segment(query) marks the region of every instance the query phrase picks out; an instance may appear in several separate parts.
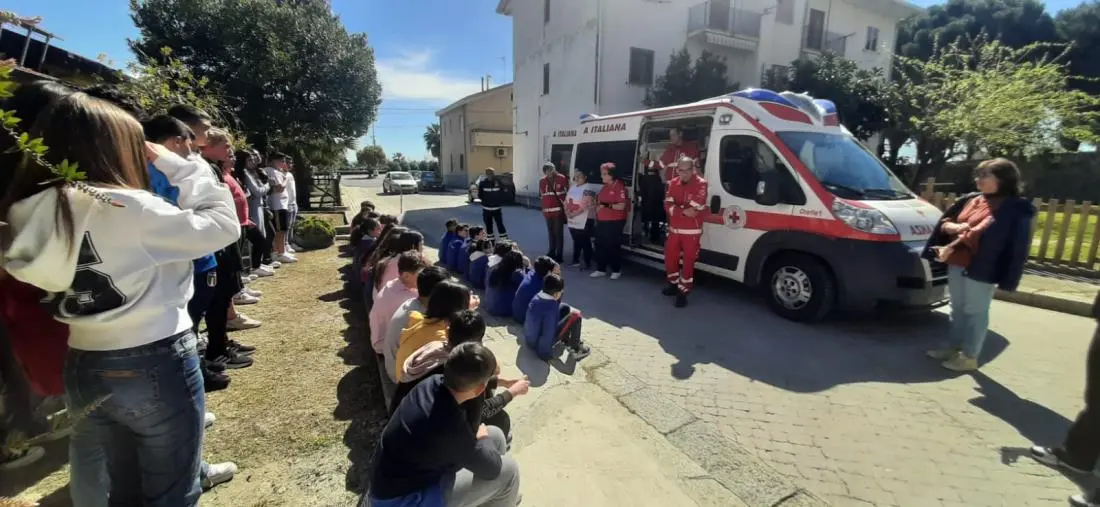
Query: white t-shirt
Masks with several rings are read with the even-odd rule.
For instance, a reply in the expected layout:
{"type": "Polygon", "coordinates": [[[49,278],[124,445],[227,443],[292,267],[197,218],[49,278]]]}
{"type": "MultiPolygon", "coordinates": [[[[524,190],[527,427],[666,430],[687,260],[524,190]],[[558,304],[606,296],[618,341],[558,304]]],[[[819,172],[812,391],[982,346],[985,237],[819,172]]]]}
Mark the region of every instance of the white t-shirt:
{"type": "Polygon", "coordinates": [[[288,204],[287,205],[289,210],[293,211],[297,211],[296,190],[296,184],[293,172],[287,171],[284,175],[286,179],[286,191],[288,204]]]}
{"type": "Polygon", "coordinates": [[[170,153],[163,154],[153,163],[179,191],[178,207],[149,191],[134,189],[99,188],[101,192],[124,207],[113,207],[75,190],[67,190],[75,224],[71,236],[54,222],[59,195],[53,190],[42,191],[15,204],[8,215],[14,237],[2,266],[15,278],[49,292],[48,307],[55,319],[70,326],[69,346],[75,349],[95,351],[118,350],[140,346],[185,332],[193,325],[186,308],[192,293],[192,260],[236,242],[241,232],[231,194],[202,160],[189,161],[170,153]]]}
{"type": "MultiPolygon", "coordinates": [[[[594,202],[595,196],[595,192],[586,184],[584,185],[574,185],[568,191],[566,196],[565,205],[566,209],[570,211],[584,207],[584,198],[586,194],[590,197],[590,201],[594,202]]],[[[584,229],[589,218],[594,218],[592,210],[590,205],[579,214],[575,216],[569,217],[567,221],[568,227],[575,229],[584,229]]]]}
{"type": "MultiPolygon", "coordinates": [[[[289,201],[288,194],[288,188],[278,191],[274,191],[268,195],[268,205],[270,209],[274,211],[283,210],[287,210],[289,201]]],[[[269,179],[269,183],[272,187],[279,186],[287,187],[287,178],[285,173],[273,167],[266,167],[264,170],[269,179]]]]}

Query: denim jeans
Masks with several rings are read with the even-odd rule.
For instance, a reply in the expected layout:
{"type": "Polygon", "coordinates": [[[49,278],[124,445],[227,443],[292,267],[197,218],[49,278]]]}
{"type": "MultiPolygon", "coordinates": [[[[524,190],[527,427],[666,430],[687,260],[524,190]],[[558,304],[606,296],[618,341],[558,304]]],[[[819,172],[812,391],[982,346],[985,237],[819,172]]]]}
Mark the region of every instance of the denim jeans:
{"type": "Polygon", "coordinates": [[[951,321],[949,346],[961,350],[969,357],[977,358],[980,353],[987,334],[989,319],[989,311],[995,290],[994,284],[977,281],[965,276],[965,269],[957,266],[948,266],[948,286],[951,310],[951,321]]]}
{"type": "Polygon", "coordinates": [[[70,487],[74,507],[97,507],[143,505],[149,507],[189,507],[197,505],[201,490],[199,478],[204,417],[204,394],[194,333],[186,332],[142,346],[114,351],[85,351],[69,349],[64,376],[67,406],[72,413],[89,412],[76,426],[70,441],[70,487]],[[96,402],[101,404],[87,411],[96,402]]]}

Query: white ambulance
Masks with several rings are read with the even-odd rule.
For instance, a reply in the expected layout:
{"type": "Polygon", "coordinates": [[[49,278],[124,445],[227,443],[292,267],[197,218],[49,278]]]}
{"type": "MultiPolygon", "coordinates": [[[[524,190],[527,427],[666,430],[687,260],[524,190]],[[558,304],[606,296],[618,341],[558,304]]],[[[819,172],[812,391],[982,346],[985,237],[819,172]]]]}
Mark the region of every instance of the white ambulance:
{"type": "Polygon", "coordinates": [[[709,184],[709,207],[697,269],[762,289],[773,312],[796,321],[817,321],[834,310],[865,311],[884,306],[932,308],[946,303],[946,267],[920,258],[920,253],[942,212],[910,191],[883,163],[840,125],[834,103],[789,92],[750,89],[686,105],[597,117],[585,114],[577,127],[556,131],[548,147],[554,159],[568,171],[584,171],[591,183],[600,183],[598,168],[603,162],[615,162],[632,191],[634,205],[626,225],[624,247],[633,258],[650,265],[663,261],[663,248],[644,235],[639,197],[644,165],[658,161],[669,145],[669,131],[678,130],[685,142],[698,145],[700,171],[709,184]]]}

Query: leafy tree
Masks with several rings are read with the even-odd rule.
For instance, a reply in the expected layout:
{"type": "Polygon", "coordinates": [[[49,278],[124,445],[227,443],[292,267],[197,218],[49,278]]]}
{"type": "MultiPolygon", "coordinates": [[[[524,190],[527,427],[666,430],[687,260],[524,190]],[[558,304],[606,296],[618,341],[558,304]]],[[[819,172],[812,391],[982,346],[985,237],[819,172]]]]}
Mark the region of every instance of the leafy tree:
{"type": "Polygon", "coordinates": [[[367,46],[366,35],[348,33],[338,18],[321,2],[295,2],[275,3],[268,0],[214,0],[199,2],[184,0],[131,0],[132,18],[139,31],[139,37],[129,42],[139,62],[165,61],[160,48],[171,47],[171,55],[200,79],[206,79],[222,92],[226,104],[254,144],[264,149],[286,147],[303,139],[336,139],[338,144],[361,136],[376,116],[381,92],[375,69],[373,51],[367,46]]]}
{"type": "Polygon", "coordinates": [[[381,146],[373,145],[369,145],[360,149],[356,154],[357,162],[360,166],[371,167],[376,167],[385,164],[387,160],[386,154],[381,146]]]}
{"type": "Polygon", "coordinates": [[[654,87],[648,91],[644,103],[649,107],[664,107],[693,102],[722,95],[737,89],[739,85],[727,81],[727,66],[724,59],[712,53],[705,51],[692,63],[691,57],[686,48],[671,55],[669,63],[663,75],[657,77],[654,87]]]}
{"type": "Polygon", "coordinates": [[[423,138],[427,149],[432,155],[433,157],[438,158],[441,152],[441,132],[439,123],[433,123],[426,128],[423,138]]]}
{"type": "Polygon", "coordinates": [[[926,61],[902,58],[908,76],[918,76],[912,82],[903,84],[909,97],[922,101],[911,105],[922,114],[909,120],[916,129],[940,140],[949,139],[965,143],[970,151],[980,149],[991,155],[1025,155],[1049,149],[1062,137],[1079,141],[1094,141],[1097,135],[1087,126],[1095,121],[1100,99],[1077,90],[1067,89],[1071,76],[1064,60],[1065,52],[1055,54],[1056,46],[1049,44],[1035,44],[1016,49],[984,36],[970,41],[952,43],[926,61]]]}
{"type": "Polygon", "coordinates": [[[779,91],[787,89],[798,92],[804,92],[816,98],[829,99],[836,104],[840,121],[859,139],[866,140],[890,124],[888,110],[890,104],[889,85],[881,69],[867,70],[859,68],[855,62],[828,52],[819,57],[794,60],[785,75],[776,71],[765,74],[763,82],[765,87],[779,91]]]}
{"type": "Polygon", "coordinates": [[[1010,47],[1019,48],[1035,42],[1057,42],[1059,38],[1052,18],[1039,0],[949,0],[944,4],[932,6],[900,24],[897,41],[897,53],[908,58],[929,59],[944,44],[964,40],[973,40],[984,33],[1010,47]]]}

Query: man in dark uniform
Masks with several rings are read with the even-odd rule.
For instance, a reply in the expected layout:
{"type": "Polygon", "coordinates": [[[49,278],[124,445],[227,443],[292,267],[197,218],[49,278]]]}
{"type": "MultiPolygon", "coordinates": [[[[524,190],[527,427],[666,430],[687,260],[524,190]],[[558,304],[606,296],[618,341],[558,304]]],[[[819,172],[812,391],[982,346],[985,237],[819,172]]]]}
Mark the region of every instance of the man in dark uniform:
{"type": "Polygon", "coordinates": [[[485,170],[485,176],[478,185],[477,192],[478,197],[481,201],[485,231],[489,239],[494,242],[497,238],[508,239],[507,231],[503,222],[502,211],[504,196],[504,189],[495,175],[494,169],[490,167],[485,170]],[[499,231],[499,236],[494,234],[494,221],[499,231]]]}
{"type": "Polygon", "coordinates": [[[661,172],[656,162],[647,159],[643,163],[643,170],[639,184],[643,230],[647,235],[650,242],[657,245],[662,244],[663,240],[662,224],[667,219],[664,210],[665,184],[661,177],[661,172]]]}

